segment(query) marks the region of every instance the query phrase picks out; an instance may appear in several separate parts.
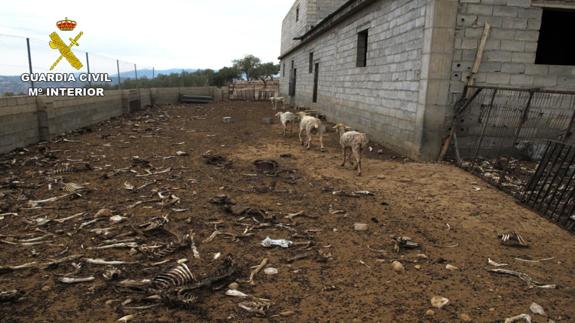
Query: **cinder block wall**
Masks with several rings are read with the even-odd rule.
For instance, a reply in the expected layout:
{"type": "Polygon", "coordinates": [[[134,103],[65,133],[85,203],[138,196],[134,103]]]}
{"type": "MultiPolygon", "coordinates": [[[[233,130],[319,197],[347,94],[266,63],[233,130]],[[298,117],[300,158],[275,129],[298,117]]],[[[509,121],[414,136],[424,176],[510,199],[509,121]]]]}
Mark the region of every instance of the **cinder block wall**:
{"type": "Polygon", "coordinates": [[[90,126],[131,111],[129,103],[140,101],[139,107],[149,105],[153,102],[157,104],[173,104],[178,102],[179,94],[213,96],[216,101],[221,101],[224,97],[223,90],[213,87],[187,87],[185,88],[167,88],[105,91],[105,97],[26,97],[22,96],[14,97],[0,97],[0,154],[8,152],[16,148],[22,147],[41,141],[40,126],[47,131],[46,135],[53,136],[84,127],[90,126]]]}
{"type": "Polygon", "coordinates": [[[21,147],[38,142],[39,138],[39,133],[36,102],[36,97],[8,97],[6,98],[0,98],[0,153],[10,151],[16,148],[21,147]]]}
{"type": "Polygon", "coordinates": [[[295,104],[313,107],[325,113],[329,119],[343,122],[362,131],[367,132],[376,140],[404,154],[415,157],[419,154],[419,141],[416,129],[424,39],[425,20],[427,0],[394,0],[376,2],[297,51],[282,59],[287,69],[280,77],[280,92],[282,96],[288,97],[290,67],[292,59],[297,70],[297,82],[295,104]],[[357,32],[369,29],[367,67],[356,67],[357,32]],[[318,103],[312,103],[314,73],[309,72],[309,52],[314,52],[314,63],[319,63],[318,103]]]}
{"type": "MultiPolygon", "coordinates": [[[[486,45],[483,61],[475,78],[477,85],[485,85],[528,88],[539,87],[550,89],[564,89],[571,90],[575,88],[575,66],[536,65],[535,62],[543,9],[532,5],[532,0],[461,0],[458,13],[454,55],[452,71],[451,93],[457,94],[462,93],[464,85],[470,73],[484,28],[486,22],[492,26],[491,34],[486,45]]],[[[565,29],[566,36],[574,32],[565,29]]]]}
{"type": "MultiPolygon", "coordinates": [[[[478,72],[475,76],[475,85],[521,88],[540,88],[552,90],[575,90],[575,66],[543,65],[535,63],[542,18],[543,7],[533,6],[531,0],[460,0],[458,11],[454,53],[451,73],[450,98],[451,105],[461,96],[473,65],[485,24],[489,23],[492,28],[486,46],[483,59],[478,72]]],[[[516,114],[497,115],[498,131],[488,131],[491,135],[483,141],[483,150],[492,149],[488,153],[496,155],[502,152],[512,153],[513,140],[518,118],[516,114]]],[[[485,124],[477,122],[482,112],[479,108],[482,103],[489,105],[489,96],[471,107],[475,110],[467,111],[466,118],[461,117],[458,129],[459,147],[462,152],[474,151],[485,124]]],[[[538,100],[531,102],[531,112],[540,111],[543,120],[551,114],[564,114],[569,116],[574,112],[570,100],[560,99],[558,95],[552,100],[538,100]]],[[[497,108],[513,104],[522,108],[526,105],[528,96],[525,92],[520,98],[511,97],[511,92],[500,91],[494,103],[497,108]]],[[[540,123],[525,126],[523,133],[537,134],[539,138],[558,138],[547,135],[547,131],[556,132],[564,129],[562,123],[552,122],[540,130],[528,130],[530,126],[543,127],[540,123]]],[[[565,30],[566,42],[573,31],[565,30]]],[[[575,10],[575,2],[571,2],[571,6],[575,10]]],[[[568,0],[561,3],[567,6],[568,0]]]]}
{"type": "Polygon", "coordinates": [[[77,129],[89,126],[104,121],[122,114],[122,91],[106,91],[105,97],[73,97],[41,98],[45,104],[51,104],[46,111],[48,116],[49,134],[53,136],[77,129]]]}

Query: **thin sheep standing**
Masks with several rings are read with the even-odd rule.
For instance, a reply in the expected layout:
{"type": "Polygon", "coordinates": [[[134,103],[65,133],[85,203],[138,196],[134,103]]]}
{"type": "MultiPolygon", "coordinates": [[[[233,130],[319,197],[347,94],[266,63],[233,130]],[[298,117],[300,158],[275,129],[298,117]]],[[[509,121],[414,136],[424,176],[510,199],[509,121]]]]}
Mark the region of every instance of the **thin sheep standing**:
{"type": "Polygon", "coordinates": [[[318,134],[320,143],[320,148],[323,153],[324,149],[323,140],[324,127],[319,119],[312,116],[308,116],[305,112],[299,112],[298,114],[300,118],[299,139],[301,144],[305,146],[309,151],[311,144],[312,134],[318,134]],[[306,133],[306,139],[305,144],[302,136],[303,131],[306,133]]]}
{"type": "Polygon", "coordinates": [[[283,135],[286,136],[287,128],[288,123],[290,126],[290,137],[293,133],[293,128],[294,124],[297,120],[297,116],[293,113],[288,111],[289,112],[277,112],[275,116],[280,118],[280,121],[283,127],[283,135]]]}
{"type": "Polygon", "coordinates": [[[284,103],[284,97],[271,97],[270,100],[272,104],[272,107],[274,111],[277,110],[277,104],[280,103],[281,103],[283,109],[284,103]]]}
{"type": "MultiPolygon", "coordinates": [[[[345,166],[347,159],[348,151],[352,151],[351,152],[355,161],[354,169],[357,169],[357,175],[361,177],[361,154],[363,149],[367,147],[369,140],[366,134],[355,131],[346,131],[346,127],[340,123],[333,127],[337,132],[340,138],[340,144],[342,148],[343,157],[343,161],[341,166],[345,166]]],[[[353,167],[353,160],[350,160],[350,161],[353,167]]]]}

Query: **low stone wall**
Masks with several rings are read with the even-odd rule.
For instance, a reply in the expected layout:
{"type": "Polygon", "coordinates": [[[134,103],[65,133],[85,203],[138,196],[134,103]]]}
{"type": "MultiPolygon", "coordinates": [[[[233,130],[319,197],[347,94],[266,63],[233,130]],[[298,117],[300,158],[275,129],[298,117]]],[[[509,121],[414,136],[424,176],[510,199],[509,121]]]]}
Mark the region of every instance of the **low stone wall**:
{"type": "Polygon", "coordinates": [[[215,87],[187,87],[183,88],[164,88],[125,90],[107,90],[104,97],[27,97],[23,96],[11,97],[0,97],[0,154],[8,152],[14,149],[50,139],[50,138],[72,130],[90,126],[117,116],[139,110],[146,106],[153,104],[174,104],[178,102],[179,94],[213,96],[215,101],[223,101],[225,91],[215,87]]]}

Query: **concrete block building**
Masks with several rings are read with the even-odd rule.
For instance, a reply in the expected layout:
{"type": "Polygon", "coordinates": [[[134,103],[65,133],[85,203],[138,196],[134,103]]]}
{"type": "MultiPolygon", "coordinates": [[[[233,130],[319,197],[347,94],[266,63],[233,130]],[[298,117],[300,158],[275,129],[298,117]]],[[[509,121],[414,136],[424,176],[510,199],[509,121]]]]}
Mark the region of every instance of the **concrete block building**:
{"type": "Polygon", "coordinates": [[[492,27],[487,41],[479,70],[473,77],[475,84],[506,87],[558,89],[575,90],[575,1],[559,0],[297,0],[284,18],[282,29],[280,91],[294,105],[309,106],[322,112],[331,120],[345,123],[359,130],[369,133],[371,137],[397,151],[415,159],[431,160],[436,158],[448,129],[454,103],[461,95],[470,75],[486,22],[492,27]]]}

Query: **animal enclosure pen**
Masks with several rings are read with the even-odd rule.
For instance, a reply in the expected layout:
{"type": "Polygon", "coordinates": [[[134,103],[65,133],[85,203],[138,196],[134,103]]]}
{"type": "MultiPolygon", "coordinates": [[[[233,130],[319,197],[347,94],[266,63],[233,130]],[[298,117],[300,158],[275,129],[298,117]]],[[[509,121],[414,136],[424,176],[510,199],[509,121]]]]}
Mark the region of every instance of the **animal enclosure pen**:
{"type": "Polygon", "coordinates": [[[572,156],[571,147],[575,139],[572,135],[575,118],[575,92],[567,91],[547,91],[536,89],[524,89],[470,86],[455,106],[454,121],[452,125],[452,155],[460,167],[481,177],[505,192],[509,193],[550,218],[568,228],[573,230],[572,217],[575,210],[572,206],[573,190],[570,186],[575,160],[572,156]]]}

